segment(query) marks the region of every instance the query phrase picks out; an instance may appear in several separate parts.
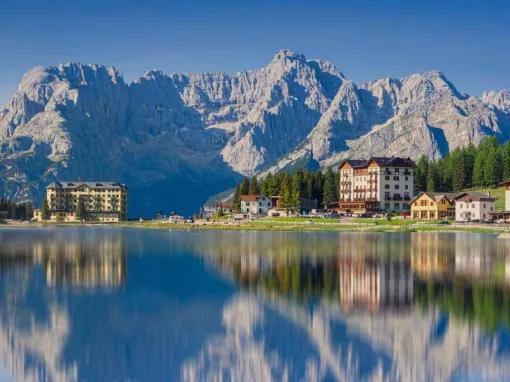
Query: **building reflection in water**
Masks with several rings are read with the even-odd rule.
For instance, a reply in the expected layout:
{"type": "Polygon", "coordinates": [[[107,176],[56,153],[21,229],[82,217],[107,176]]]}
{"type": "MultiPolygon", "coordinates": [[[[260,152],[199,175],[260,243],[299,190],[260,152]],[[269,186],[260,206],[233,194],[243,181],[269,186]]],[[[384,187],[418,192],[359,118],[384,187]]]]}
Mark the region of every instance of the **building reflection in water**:
{"type": "Polygon", "coordinates": [[[0,249],[0,269],[12,267],[31,269],[34,265],[41,264],[44,270],[47,286],[82,288],[101,287],[109,288],[121,286],[125,281],[127,274],[125,243],[120,234],[114,231],[96,230],[87,233],[85,237],[77,232],[70,230],[64,234],[60,233],[33,239],[30,243],[20,240],[9,240],[9,246],[0,249]]]}
{"type": "Polygon", "coordinates": [[[307,298],[326,300],[345,311],[359,310],[375,313],[383,311],[404,311],[417,304],[424,307],[433,305],[446,309],[459,316],[471,319],[476,318],[493,328],[503,322],[510,321],[510,311],[502,307],[510,306],[508,246],[506,242],[487,235],[431,233],[393,234],[339,234],[336,241],[328,237],[328,246],[318,241],[308,241],[306,236],[289,239],[289,235],[272,236],[271,241],[264,241],[264,235],[249,233],[241,239],[226,235],[223,241],[202,241],[199,252],[206,259],[247,289],[268,294],[302,299],[307,298]],[[482,312],[493,312],[495,319],[490,323],[482,312]]]}
{"type": "Polygon", "coordinates": [[[384,309],[398,309],[411,306],[413,299],[413,275],[408,261],[392,261],[388,259],[371,257],[338,257],[339,266],[340,304],[343,309],[366,309],[372,311],[378,311],[384,309]]]}

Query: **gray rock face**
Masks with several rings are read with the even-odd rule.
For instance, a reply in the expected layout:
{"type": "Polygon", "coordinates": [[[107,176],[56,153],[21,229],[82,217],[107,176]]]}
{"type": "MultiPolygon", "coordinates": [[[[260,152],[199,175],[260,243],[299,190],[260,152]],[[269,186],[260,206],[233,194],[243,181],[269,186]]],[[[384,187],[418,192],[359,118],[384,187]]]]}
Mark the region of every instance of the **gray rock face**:
{"type": "Polygon", "coordinates": [[[281,50],[265,68],[228,75],[223,73],[180,73],[168,74],[152,70],[127,85],[115,69],[97,65],[66,64],[47,68],[37,67],[26,73],[11,101],[0,110],[0,194],[20,200],[33,199],[39,201],[46,184],[56,179],[118,179],[129,184],[133,192],[132,214],[150,214],[158,208],[192,212],[210,195],[232,185],[239,177],[312,162],[321,166],[332,165],[345,156],[359,157],[369,155],[408,155],[415,158],[424,153],[436,159],[456,147],[478,142],[489,133],[507,139],[510,127],[510,95],[508,91],[484,93],[481,99],[460,94],[440,72],[415,74],[403,79],[382,79],[357,86],[327,61],[311,60],[288,50],[281,50]]]}
{"type": "Polygon", "coordinates": [[[321,167],[332,165],[347,157],[358,158],[374,155],[383,156],[408,156],[415,159],[424,154],[432,158],[439,158],[457,147],[462,147],[472,143],[478,144],[486,135],[496,135],[505,141],[510,136],[510,93],[506,91],[485,93],[481,99],[459,93],[441,72],[427,72],[422,74],[415,74],[402,79],[383,79],[369,82],[358,87],[345,81],[328,109],[302,145],[294,150],[268,170],[274,172],[311,158],[319,163],[321,167]]]}

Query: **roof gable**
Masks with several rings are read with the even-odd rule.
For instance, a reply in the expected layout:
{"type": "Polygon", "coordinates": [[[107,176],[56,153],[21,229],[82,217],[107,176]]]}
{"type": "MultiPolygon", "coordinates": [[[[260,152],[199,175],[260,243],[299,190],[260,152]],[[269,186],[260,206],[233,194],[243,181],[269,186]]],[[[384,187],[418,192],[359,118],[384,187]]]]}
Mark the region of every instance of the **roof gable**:
{"type": "Polygon", "coordinates": [[[369,159],[351,160],[345,160],[340,164],[338,168],[341,169],[347,165],[353,168],[365,168],[374,163],[382,167],[415,167],[415,163],[409,158],[395,157],[370,157],[369,159]]]}

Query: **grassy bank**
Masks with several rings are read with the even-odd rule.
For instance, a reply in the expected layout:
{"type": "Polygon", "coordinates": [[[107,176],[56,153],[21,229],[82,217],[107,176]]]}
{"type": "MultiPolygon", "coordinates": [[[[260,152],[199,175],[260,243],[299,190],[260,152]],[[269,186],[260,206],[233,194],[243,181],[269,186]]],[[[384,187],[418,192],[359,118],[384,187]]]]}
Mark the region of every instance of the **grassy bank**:
{"type": "Polygon", "coordinates": [[[162,222],[137,222],[119,223],[123,225],[132,227],[147,228],[172,229],[199,230],[248,230],[271,231],[318,231],[355,232],[458,232],[489,233],[498,234],[504,232],[510,232],[510,228],[505,226],[487,225],[469,225],[447,224],[440,222],[420,222],[412,220],[394,219],[390,221],[381,219],[354,219],[350,221],[346,221],[330,219],[284,218],[276,219],[263,219],[235,224],[218,223],[190,224],[173,224],[162,222]]]}
{"type": "Polygon", "coordinates": [[[26,228],[33,227],[56,226],[110,226],[140,228],[157,229],[195,230],[224,230],[293,231],[307,231],[318,232],[323,231],[346,232],[465,232],[498,234],[503,233],[510,233],[510,226],[471,224],[465,225],[435,221],[418,221],[410,219],[367,219],[363,218],[349,219],[292,218],[269,218],[239,223],[229,223],[225,220],[214,222],[200,222],[192,224],[161,222],[163,221],[133,221],[107,224],[99,223],[22,223],[18,224],[12,223],[0,226],[13,227],[22,227],[26,228]]]}

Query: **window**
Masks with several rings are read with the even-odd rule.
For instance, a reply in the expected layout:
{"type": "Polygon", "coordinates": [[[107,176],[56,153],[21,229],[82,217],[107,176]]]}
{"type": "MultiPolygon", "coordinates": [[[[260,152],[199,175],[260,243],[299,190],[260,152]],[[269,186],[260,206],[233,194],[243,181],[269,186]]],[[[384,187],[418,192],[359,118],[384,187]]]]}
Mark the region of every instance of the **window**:
{"type": "Polygon", "coordinates": [[[394,171],[395,169],[395,173],[399,173],[399,168],[395,168],[394,171]]]}
{"type": "Polygon", "coordinates": [[[408,181],[408,176],[405,176],[405,181],[408,181]]]}
{"type": "Polygon", "coordinates": [[[408,189],[408,185],[406,183],[405,187],[406,191],[408,189]]]}
{"type": "Polygon", "coordinates": [[[385,189],[390,189],[390,187],[387,183],[385,186],[385,189]]]}
{"type": "Polygon", "coordinates": [[[398,181],[399,180],[399,176],[394,176],[393,179],[394,181],[398,181]]]}
{"type": "Polygon", "coordinates": [[[394,208],[396,209],[400,209],[400,203],[394,203],[394,208]]]}
{"type": "Polygon", "coordinates": [[[390,203],[385,203],[385,209],[390,209],[390,203]]]}
{"type": "Polygon", "coordinates": [[[399,185],[397,183],[395,186],[395,189],[399,189],[399,185]]]}
{"type": "Polygon", "coordinates": [[[472,207],[473,208],[475,208],[475,204],[473,202],[472,207]]]}
{"type": "Polygon", "coordinates": [[[385,177],[385,180],[390,180],[390,178],[387,174],[385,177]]]}

